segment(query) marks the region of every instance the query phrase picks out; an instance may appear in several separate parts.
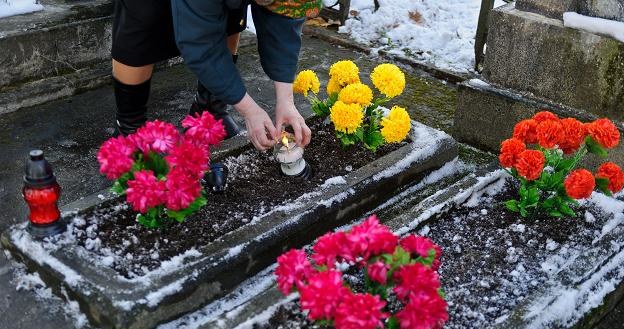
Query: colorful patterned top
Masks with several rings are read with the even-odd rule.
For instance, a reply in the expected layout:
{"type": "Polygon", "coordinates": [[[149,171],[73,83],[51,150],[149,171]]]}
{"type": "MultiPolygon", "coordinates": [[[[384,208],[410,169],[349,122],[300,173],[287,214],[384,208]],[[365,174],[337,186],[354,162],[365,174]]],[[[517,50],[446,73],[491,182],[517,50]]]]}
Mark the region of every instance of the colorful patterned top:
{"type": "Polygon", "coordinates": [[[269,10],[275,13],[292,18],[301,18],[305,17],[312,18],[318,16],[319,13],[322,7],[322,0],[256,0],[256,3],[267,8],[269,10]]]}

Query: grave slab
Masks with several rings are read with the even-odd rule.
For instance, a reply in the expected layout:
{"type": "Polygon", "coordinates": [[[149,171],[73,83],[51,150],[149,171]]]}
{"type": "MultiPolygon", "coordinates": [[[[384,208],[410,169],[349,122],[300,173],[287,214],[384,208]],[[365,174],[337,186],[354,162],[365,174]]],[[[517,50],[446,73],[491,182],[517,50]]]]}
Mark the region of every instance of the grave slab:
{"type": "MultiPolygon", "coordinates": [[[[525,93],[521,93],[512,90],[500,88],[477,79],[473,79],[460,84],[458,94],[458,107],[455,113],[453,136],[460,142],[466,143],[497,154],[500,149],[500,143],[512,136],[514,126],[520,120],[532,117],[536,113],[544,109],[551,111],[561,117],[574,117],[585,122],[592,121],[600,117],[586,112],[525,93]]],[[[622,143],[608,152],[615,163],[624,163],[624,146],[622,143]]],[[[589,155],[584,162],[585,166],[594,167],[600,164],[600,159],[589,155]]],[[[624,127],[621,122],[614,121],[620,132],[624,133],[624,127]]]]}
{"type": "Polygon", "coordinates": [[[624,21],[624,1],[620,0],[532,0],[518,0],[516,3],[516,9],[537,13],[551,18],[562,19],[563,12],[577,12],[584,15],[620,21],[624,21]]]}
{"type": "Polygon", "coordinates": [[[493,10],[490,15],[490,25],[497,27],[491,29],[488,35],[486,56],[483,74],[485,80],[499,86],[525,92],[598,115],[620,120],[624,119],[624,113],[620,105],[624,102],[624,44],[614,39],[563,26],[562,21],[537,14],[522,11],[509,6],[503,6],[493,10]]]}
{"type": "MultiPolygon", "coordinates": [[[[304,245],[326,231],[347,223],[389,198],[396,190],[456,157],[457,147],[453,139],[444,133],[413,121],[412,142],[346,175],[344,184],[322,187],[283,210],[269,212],[264,216],[183,257],[182,265],[133,280],[121,277],[111,268],[89,261],[89,253],[82,247],[70,244],[57,248],[45,243],[33,241],[22,224],[14,226],[2,234],[2,245],[43,279],[57,294],[64,290],[70,298],[77,300],[83,312],[97,325],[106,328],[149,328],[193,310],[229,292],[241,282],[274,262],[276,257],[288,248],[304,245]]],[[[80,210],[77,214],[108,205],[105,201],[80,210]]],[[[244,147],[233,147],[229,152],[237,152],[250,146],[246,143],[244,147]]]]}

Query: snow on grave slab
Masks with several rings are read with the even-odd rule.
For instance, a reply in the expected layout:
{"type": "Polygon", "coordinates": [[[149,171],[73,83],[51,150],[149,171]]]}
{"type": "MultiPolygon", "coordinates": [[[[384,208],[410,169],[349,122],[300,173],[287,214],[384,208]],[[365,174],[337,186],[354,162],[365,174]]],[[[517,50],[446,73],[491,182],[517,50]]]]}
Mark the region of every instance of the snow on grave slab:
{"type": "MultiPolygon", "coordinates": [[[[2,245],[13,254],[16,259],[26,264],[30,271],[36,272],[55,291],[65,290],[70,298],[76,300],[89,319],[98,326],[113,328],[150,328],[196,309],[228,293],[243,281],[274,262],[276,257],[286,248],[301,246],[311,242],[315,237],[341,225],[347,224],[390,197],[400,187],[443,165],[457,156],[457,147],[453,139],[441,131],[413,122],[410,143],[358,169],[354,169],[344,176],[329,179],[316,189],[285,205],[274,208],[253,219],[247,224],[199,248],[190,250],[161,264],[155,269],[143,271],[142,275],[122,276],[110,266],[119,255],[113,253],[102,255],[89,251],[99,247],[96,235],[89,237],[92,223],[84,220],[85,213],[105,208],[111,202],[94,198],[94,203],[65,218],[70,224],[67,233],[46,241],[34,241],[24,230],[24,225],[17,225],[4,232],[1,239],[2,245]],[[89,242],[81,246],[76,241],[76,232],[87,235],[89,242]]],[[[233,166],[231,171],[244,173],[244,169],[233,166]]],[[[123,206],[102,213],[123,211],[123,206]]]]}

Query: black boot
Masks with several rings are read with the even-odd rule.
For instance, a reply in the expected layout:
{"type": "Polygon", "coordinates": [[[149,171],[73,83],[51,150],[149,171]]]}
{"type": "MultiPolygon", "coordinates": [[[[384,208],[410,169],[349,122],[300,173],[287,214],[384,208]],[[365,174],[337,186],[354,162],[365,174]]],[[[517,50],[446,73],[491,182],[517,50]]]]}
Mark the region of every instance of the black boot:
{"type": "Polygon", "coordinates": [[[126,136],[135,132],[140,127],[144,125],[146,121],[147,103],[150,93],[151,79],[137,85],[126,85],[113,77],[114,91],[117,109],[116,116],[116,125],[117,133],[126,136]]]}
{"type": "MultiPolygon", "coordinates": [[[[228,112],[228,106],[224,102],[213,97],[207,89],[198,80],[197,86],[197,90],[194,101],[189,112],[189,114],[193,115],[207,111],[213,115],[217,120],[221,118],[226,132],[226,140],[237,135],[241,132],[241,129],[228,112]]],[[[233,61],[236,63],[238,55],[233,55],[233,61]]]]}

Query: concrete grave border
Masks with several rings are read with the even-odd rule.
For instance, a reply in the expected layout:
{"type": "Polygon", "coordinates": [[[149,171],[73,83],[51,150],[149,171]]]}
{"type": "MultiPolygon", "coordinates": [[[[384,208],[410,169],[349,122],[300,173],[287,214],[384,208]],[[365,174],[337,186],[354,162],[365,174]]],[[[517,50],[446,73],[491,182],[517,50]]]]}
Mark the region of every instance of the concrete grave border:
{"type": "MultiPolygon", "coordinates": [[[[33,241],[22,224],[13,226],[2,234],[0,242],[17,260],[26,264],[29,270],[38,273],[57,295],[65,294],[78,302],[81,309],[95,325],[106,328],[124,328],[131,329],[150,328],[196,309],[228,293],[240,283],[274,262],[276,257],[289,248],[305,245],[327,231],[348,223],[386,200],[401,187],[440,167],[457,156],[457,144],[447,134],[413,121],[411,143],[344,176],[346,183],[319,188],[301,203],[283,211],[270,212],[259,219],[225,235],[220,239],[198,249],[198,253],[185,258],[182,266],[165,273],[130,280],[119,276],[112,268],[96,265],[88,259],[89,253],[82,247],[72,245],[52,250],[46,248],[44,243],[33,241]]],[[[68,207],[81,209],[78,214],[106,205],[111,200],[103,201],[98,198],[87,198],[68,207]]],[[[230,147],[217,153],[217,157],[238,153],[250,147],[242,136],[230,142],[230,147]]]]}

